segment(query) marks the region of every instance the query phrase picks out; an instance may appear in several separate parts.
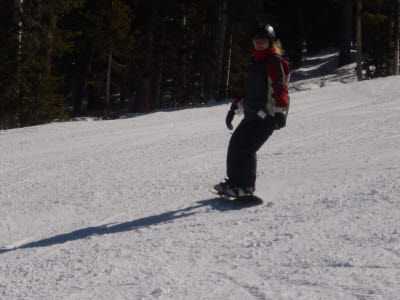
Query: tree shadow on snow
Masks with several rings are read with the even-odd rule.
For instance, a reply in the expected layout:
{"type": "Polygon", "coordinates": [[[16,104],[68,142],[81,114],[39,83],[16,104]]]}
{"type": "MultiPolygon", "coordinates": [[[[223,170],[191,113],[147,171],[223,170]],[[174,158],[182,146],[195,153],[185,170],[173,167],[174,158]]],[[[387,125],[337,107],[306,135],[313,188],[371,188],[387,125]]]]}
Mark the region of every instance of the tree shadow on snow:
{"type": "Polygon", "coordinates": [[[50,246],[87,238],[91,236],[98,236],[135,230],[141,228],[147,228],[155,225],[172,222],[179,219],[191,216],[200,212],[195,210],[199,208],[209,206],[213,209],[221,211],[221,212],[240,209],[241,207],[230,205],[219,198],[210,199],[197,202],[198,205],[191,206],[187,208],[172,211],[157,215],[122,223],[114,223],[80,229],[67,233],[24,244],[14,248],[6,248],[0,249],[0,254],[20,249],[44,247],[50,246]]]}

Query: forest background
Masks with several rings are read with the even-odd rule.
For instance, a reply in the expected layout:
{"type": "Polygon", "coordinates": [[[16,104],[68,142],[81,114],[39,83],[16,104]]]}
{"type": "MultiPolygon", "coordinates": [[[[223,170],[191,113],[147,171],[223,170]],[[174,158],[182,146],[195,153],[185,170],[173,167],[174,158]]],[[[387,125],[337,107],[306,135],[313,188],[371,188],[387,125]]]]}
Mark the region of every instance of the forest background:
{"type": "Polygon", "coordinates": [[[330,48],[337,48],[339,52],[338,68],[352,62],[352,51],[358,54],[358,80],[397,75],[399,70],[399,32],[400,0],[308,0],[300,1],[258,0],[146,0],[0,0],[0,130],[68,120],[81,116],[94,116],[104,119],[118,118],[124,112],[145,113],[162,108],[200,105],[212,100],[218,101],[237,96],[241,92],[252,48],[251,33],[257,22],[266,22],[272,25],[286,52],[284,56],[289,62],[292,69],[302,67],[303,56],[330,48]]]}

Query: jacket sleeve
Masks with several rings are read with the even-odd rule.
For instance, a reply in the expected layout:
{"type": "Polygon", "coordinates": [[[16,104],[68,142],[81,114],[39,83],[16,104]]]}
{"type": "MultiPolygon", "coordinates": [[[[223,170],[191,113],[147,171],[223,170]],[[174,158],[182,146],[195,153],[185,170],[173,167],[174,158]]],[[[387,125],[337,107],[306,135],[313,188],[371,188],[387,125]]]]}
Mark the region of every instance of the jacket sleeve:
{"type": "Polygon", "coordinates": [[[287,82],[288,80],[287,76],[284,71],[281,60],[279,55],[271,55],[267,62],[266,67],[268,74],[268,87],[272,97],[272,99],[275,104],[277,108],[287,108],[289,103],[288,98],[288,86],[287,82]]]}

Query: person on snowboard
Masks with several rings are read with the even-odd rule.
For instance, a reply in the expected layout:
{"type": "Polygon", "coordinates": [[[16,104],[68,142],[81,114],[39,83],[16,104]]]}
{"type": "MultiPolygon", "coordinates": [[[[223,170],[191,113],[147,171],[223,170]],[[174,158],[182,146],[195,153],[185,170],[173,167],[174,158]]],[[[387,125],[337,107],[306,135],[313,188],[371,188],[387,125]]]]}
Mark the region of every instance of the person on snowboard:
{"type": "Polygon", "coordinates": [[[233,102],[226,117],[226,124],[229,130],[233,130],[232,121],[235,115],[244,113],[244,117],[232,135],[229,144],[227,155],[227,179],[214,187],[217,192],[223,194],[234,197],[252,195],[255,191],[257,159],[256,153],[272,134],[277,129],[283,128],[286,124],[289,105],[288,91],[289,67],[287,63],[281,56],[283,52],[280,47],[280,42],[276,41],[273,27],[267,24],[258,24],[252,35],[252,41],[255,49],[252,53],[252,59],[249,64],[247,78],[244,89],[244,93],[233,102]]]}

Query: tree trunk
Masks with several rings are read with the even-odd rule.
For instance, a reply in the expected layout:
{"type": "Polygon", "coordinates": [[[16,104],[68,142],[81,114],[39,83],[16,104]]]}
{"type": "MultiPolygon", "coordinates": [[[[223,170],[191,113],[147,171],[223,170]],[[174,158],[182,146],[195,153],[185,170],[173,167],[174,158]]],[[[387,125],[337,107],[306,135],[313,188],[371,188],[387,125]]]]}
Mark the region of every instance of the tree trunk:
{"type": "Polygon", "coordinates": [[[18,36],[17,38],[19,42],[20,44],[21,42],[22,36],[21,25],[22,27],[21,20],[19,13],[23,12],[22,11],[22,4],[21,0],[14,0],[14,4],[16,9],[15,12],[15,17],[14,15],[15,23],[19,28],[18,32],[18,36]]]}
{"type": "Polygon", "coordinates": [[[229,90],[230,72],[231,66],[232,50],[233,32],[233,23],[231,20],[230,25],[230,30],[229,28],[230,33],[228,51],[228,56],[226,66],[226,77],[224,89],[224,97],[227,98],[228,96],[229,90]]]}
{"type": "Polygon", "coordinates": [[[109,49],[107,54],[108,60],[107,58],[107,63],[106,82],[106,88],[105,107],[105,116],[107,116],[110,114],[111,110],[110,92],[111,78],[112,57],[112,51],[113,50],[109,49]]]}
{"type": "Polygon", "coordinates": [[[357,0],[357,32],[356,36],[357,42],[357,68],[356,66],[357,74],[357,80],[360,81],[362,80],[362,24],[361,20],[362,16],[362,4],[361,0],[357,0]]]}
{"type": "Polygon", "coordinates": [[[17,103],[14,103],[20,100],[21,73],[21,62],[22,49],[21,45],[22,39],[22,23],[20,13],[22,13],[22,4],[21,0],[14,0],[14,6],[15,8],[13,18],[14,23],[17,28],[17,34],[12,36],[12,39],[16,42],[13,47],[13,51],[16,51],[13,55],[17,62],[16,65],[16,74],[14,95],[13,99],[7,99],[6,103],[2,103],[0,119],[0,129],[5,129],[14,128],[18,126],[18,122],[17,103]]]}
{"type": "Polygon", "coordinates": [[[205,76],[204,67],[203,70],[200,75],[199,82],[200,96],[200,100],[206,102],[208,100],[206,96],[205,85],[205,76]]]}
{"type": "Polygon", "coordinates": [[[53,41],[54,36],[53,35],[56,28],[57,20],[57,16],[52,13],[54,12],[51,12],[50,21],[49,41],[49,46],[47,50],[46,57],[47,69],[47,73],[50,74],[51,72],[52,56],[54,44],[53,41]]]}
{"type": "MultiPolygon", "coordinates": [[[[153,92],[153,107],[156,108],[160,108],[161,106],[161,93],[164,68],[165,53],[162,51],[158,51],[157,56],[156,70],[154,75],[153,92]]],[[[161,40],[160,41],[159,49],[163,49],[165,48],[165,44],[166,36],[165,29],[166,28],[162,27],[159,40],[161,40]]]]}
{"type": "Polygon", "coordinates": [[[186,104],[187,100],[187,65],[187,58],[186,35],[187,17],[186,4],[184,0],[180,5],[181,21],[181,38],[178,55],[179,55],[178,59],[180,67],[179,66],[178,75],[177,98],[178,103],[182,104],[186,104]]]}
{"type": "Polygon", "coordinates": [[[205,79],[204,86],[206,101],[212,99],[216,99],[217,79],[217,56],[218,52],[217,33],[217,25],[218,13],[216,16],[217,9],[212,6],[208,8],[207,13],[210,17],[210,21],[208,22],[209,42],[206,48],[205,55],[205,60],[204,71],[205,79]]]}
{"type": "Polygon", "coordinates": [[[124,68],[121,72],[121,78],[120,97],[120,104],[123,108],[126,104],[126,101],[128,93],[127,80],[128,75],[127,68],[124,68]]]}
{"type": "Polygon", "coordinates": [[[394,11],[389,15],[388,20],[388,35],[389,37],[387,41],[387,45],[384,58],[385,61],[384,76],[388,76],[393,75],[393,68],[394,70],[393,62],[394,64],[393,56],[395,47],[394,42],[394,35],[395,29],[394,31],[395,23],[395,13],[394,11]]]}
{"type": "Polygon", "coordinates": [[[135,101],[134,110],[142,113],[151,111],[153,104],[153,94],[151,90],[152,86],[151,82],[154,77],[154,38],[156,27],[159,22],[159,15],[160,5],[159,0],[151,0],[148,4],[148,22],[145,29],[146,34],[145,49],[144,61],[142,69],[142,72],[135,72],[142,75],[142,77],[137,79],[140,81],[135,101]]]}
{"type": "Polygon", "coordinates": [[[352,29],[352,9],[353,5],[351,1],[346,1],[343,5],[343,18],[342,25],[343,27],[341,31],[340,43],[339,62],[339,67],[351,63],[351,55],[350,57],[351,51],[352,29]]]}
{"type": "Polygon", "coordinates": [[[135,104],[137,113],[138,112],[148,112],[151,110],[150,107],[150,91],[151,93],[150,86],[150,80],[147,78],[143,78],[141,85],[136,95],[136,104],[135,104]]]}
{"type": "Polygon", "coordinates": [[[163,74],[162,66],[161,65],[158,69],[157,73],[155,75],[153,87],[153,108],[156,109],[160,108],[161,106],[161,89],[163,74]]]}
{"type": "Polygon", "coordinates": [[[152,107],[152,99],[151,84],[153,64],[153,47],[154,31],[154,27],[155,26],[151,25],[151,29],[147,33],[147,52],[145,56],[145,60],[143,76],[141,79],[141,84],[139,90],[137,94],[136,109],[139,112],[147,112],[151,111],[152,107]]]}
{"type": "Polygon", "coordinates": [[[220,9],[220,18],[219,35],[217,49],[218,52],[217,57],[217,96],[222,97],[226,94],[225,93],[226,89],[224,89],[225,84],[223,79],[224,77],[224,59],[226,51],[224,50],[226,49],[225,44],[227,27],[229,19],[228,12],[228,0],[222,0],[222,5],[220,9]]]}
{"type": "Polygon", "coordinates": [[[399,47],[400,27],[400,0],[397,0],[396,5],[395,23],[394,30],[394,50],[393,69],[393,75],[399,75],[399,55],[400,55],[399,51],[399,47]]]}
{"type": "Polygon", "coordinates": [[[290,26],[290,30],[287,35],[287,53],[289,57],[291,62],[292,68],[301,67],[303,59],[303,53],[304,27],[305,29],[304,20],[304,13],[300,3],[297,3],[295,8],[290,11],[289,17],[295,19],[295,25],[290,26]]]}

